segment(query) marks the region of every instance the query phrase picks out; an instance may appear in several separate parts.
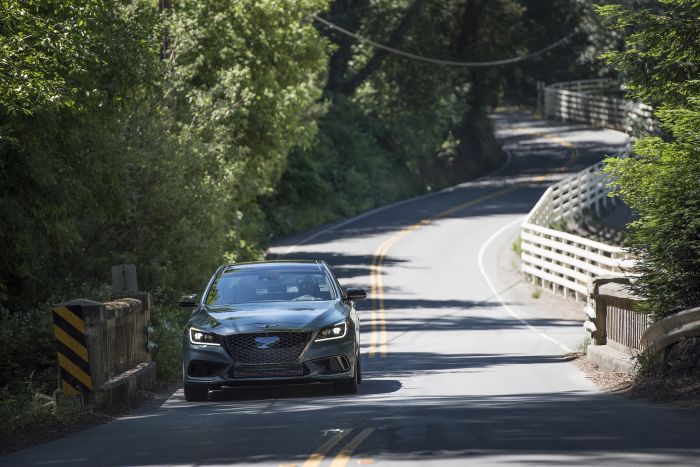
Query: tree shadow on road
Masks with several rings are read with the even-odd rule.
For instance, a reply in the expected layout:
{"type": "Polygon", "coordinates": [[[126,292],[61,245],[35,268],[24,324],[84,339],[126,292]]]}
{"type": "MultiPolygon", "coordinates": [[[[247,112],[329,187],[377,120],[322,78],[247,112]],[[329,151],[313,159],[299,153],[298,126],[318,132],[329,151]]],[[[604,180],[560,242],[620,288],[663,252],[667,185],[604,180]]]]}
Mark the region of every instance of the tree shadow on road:
{"type": "MultiPolygon", "coordinates": [[[[652,406],[610,395],[586,391],[522,393],[503,387],[502,392],[494,394],[471,394],[452,387],[452,394],[438,395],[414,392],[404,397],[392,392],[337,396],[311,391],[309,397],[250,400],[215,396],[214,402],[187,404],[178,394],[156,412],[113,422],[43,447],[23,459],[26,465],[206,465],[302,464],[325,442],[340,429],[353,429],[353,435],[367,428],[374,430],[355,452],[354,458],[372,458],[376,462],[438,462],[451,459],[457,462],[551,465],[690,465],[697,461],[700,450],[697,443],[698,419],[694,414],[652,406]]],[[[0,461],[10,466],[17,459],[9,458],[0,461]]]]}
{"type": "Polygon", "coordinates": [[[403,378],[435,372],[454,372],[475,371],[507,365],[529,365],[562,364],[571,360],[570,356],[554,355],[489,354],[449,354],[425,352],[390,352],[386,357],[371,359],[365,359],[365,372],[369,378],[374,377],[403,378]]]}

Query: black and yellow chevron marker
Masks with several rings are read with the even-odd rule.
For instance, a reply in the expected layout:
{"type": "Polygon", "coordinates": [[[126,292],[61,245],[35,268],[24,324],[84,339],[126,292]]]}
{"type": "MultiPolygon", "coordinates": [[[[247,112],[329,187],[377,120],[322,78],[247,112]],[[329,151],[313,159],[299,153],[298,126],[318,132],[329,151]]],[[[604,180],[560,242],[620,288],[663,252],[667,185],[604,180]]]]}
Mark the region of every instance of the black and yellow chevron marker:
{"type": "Polygon", "coordinates": [[[54,335],[57,347],[57,354],[60,371],[61,385],[65,395],[76,395],[93,391],[87,346],[86,329],[82,307],[78,305],[69,305],[63,306],[59,305],[53,308],[54,335]]]}

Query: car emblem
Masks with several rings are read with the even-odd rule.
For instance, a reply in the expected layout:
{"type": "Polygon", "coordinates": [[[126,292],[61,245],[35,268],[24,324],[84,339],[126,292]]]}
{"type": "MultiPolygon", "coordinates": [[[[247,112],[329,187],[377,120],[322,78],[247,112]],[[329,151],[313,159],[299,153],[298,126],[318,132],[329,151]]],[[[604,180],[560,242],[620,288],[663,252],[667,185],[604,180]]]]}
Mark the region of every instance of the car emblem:
{"type": "Polygon", "coordinates": [[[258,349],[269,349],[281,339],[277,336],[262,336],[254,338],[258,349]]]}

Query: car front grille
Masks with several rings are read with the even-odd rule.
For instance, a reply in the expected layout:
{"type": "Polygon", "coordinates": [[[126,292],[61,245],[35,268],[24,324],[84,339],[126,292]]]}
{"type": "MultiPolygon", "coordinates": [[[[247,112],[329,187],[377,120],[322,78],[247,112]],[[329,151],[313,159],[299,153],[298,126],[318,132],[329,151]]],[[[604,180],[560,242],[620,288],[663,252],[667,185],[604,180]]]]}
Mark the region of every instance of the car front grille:
{"type": "Polygon", "coordinates": [[[308,343],[310,336],[309,332],[268,332],[266,333],[257,333],[235,334],[226,337],[226,346],[231,356],[237,363],[246,364],[278,364],[295,362],[308,343]]]}
{"type": "Polygon", "coordinates": [[[294,367],[280,368],[236,368],[231,371],[230,375],[234,378],[265,378],[288,377],[298,377],[306,374],[305,368],[302,366],[292,366],[294,367]]]}

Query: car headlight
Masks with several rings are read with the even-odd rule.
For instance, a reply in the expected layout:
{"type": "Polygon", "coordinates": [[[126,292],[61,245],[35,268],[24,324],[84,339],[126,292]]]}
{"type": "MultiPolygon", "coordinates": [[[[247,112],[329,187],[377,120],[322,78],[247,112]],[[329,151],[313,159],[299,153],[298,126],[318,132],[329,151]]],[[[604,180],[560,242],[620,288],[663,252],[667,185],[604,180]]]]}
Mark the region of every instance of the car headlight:
{"type": "Polygon", "coordinates": [[[189,339],[192,344],[203,345],[220,346],[219,340],[217,336],[213,333],[205,331],[199,329],[194,327],[190,327],[188,331],[189,339]]]}
{"type": "Polygon", "coordinates": [[[322,341],[342,338],[346,336],[348,326],[346,321],[343,321],[324,328],[320,330],[316,338],[316,341],[322,341]]]}

